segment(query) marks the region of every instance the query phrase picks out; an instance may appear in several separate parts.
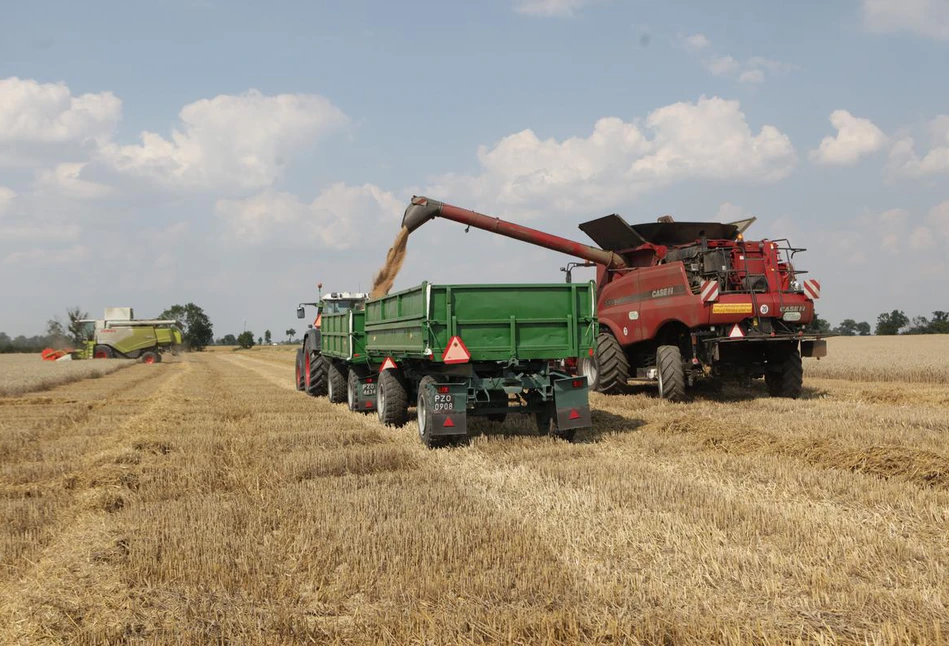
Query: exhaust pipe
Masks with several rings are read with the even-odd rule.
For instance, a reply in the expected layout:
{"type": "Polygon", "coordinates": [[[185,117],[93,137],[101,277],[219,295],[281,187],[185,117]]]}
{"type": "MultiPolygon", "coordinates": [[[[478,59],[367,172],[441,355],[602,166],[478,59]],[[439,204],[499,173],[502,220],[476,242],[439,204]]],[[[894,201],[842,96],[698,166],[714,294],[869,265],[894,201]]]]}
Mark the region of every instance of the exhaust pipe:
{"type": "Polygon", "coordinates": [[[442,203],[438,201],[419,196],[413,196],[411,203],[406,209],[403,217],[402,226],[408,229],[409,233],[413,232],[425,223],[441,214],[442,203]]]}

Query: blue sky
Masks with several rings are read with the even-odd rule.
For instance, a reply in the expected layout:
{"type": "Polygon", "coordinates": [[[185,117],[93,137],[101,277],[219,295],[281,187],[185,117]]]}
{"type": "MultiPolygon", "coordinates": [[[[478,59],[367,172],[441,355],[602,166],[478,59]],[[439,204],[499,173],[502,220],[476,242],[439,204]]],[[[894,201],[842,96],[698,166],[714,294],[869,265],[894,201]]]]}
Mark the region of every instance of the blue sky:
{"type": "MultiPolygon", "coordinates": [[[[0,329],[14,335],[40,332],[48,318],[77,303],[96,315],[107,305],[133,305],[139,315],[153,315],[171,303],[194,301],[209,311],[217,333],[298,327],[293,306],[312,297],[318,280],[333,289],[366,288],[391,241],[408,198],[416,192],[584,240],[575,224],[612,211],[639,222],[668,212],[681,220],[758,216],[752,235],[790,238],[809,250],[803,263],[824,285],[819,313],[835,322],[846,317],[871,320],[883,309],[902,308],[911,316],[949,307],[949,116],[949,85],[943,80],[949,57],[949,3],[945,0],[842,0],[838,2],[641,2],[629,0],[496,0],[485,2],[219,2],[212,0],[169,0],[153,2],[33,2],[5,8],[0,45],[0,278],[5,290],[0,329]]],[[[560,280],[565,257],[436,220],[413,235],[397,288],[428,281],[560,280]]]]}

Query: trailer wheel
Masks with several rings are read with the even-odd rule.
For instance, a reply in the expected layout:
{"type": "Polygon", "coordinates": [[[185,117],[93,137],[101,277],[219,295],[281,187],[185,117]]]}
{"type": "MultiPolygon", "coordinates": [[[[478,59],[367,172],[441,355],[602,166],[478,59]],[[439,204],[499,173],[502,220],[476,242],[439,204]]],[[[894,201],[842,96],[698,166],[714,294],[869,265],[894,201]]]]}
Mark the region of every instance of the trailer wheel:
{"type": "Polygon", "coordinates": [[[150,351],[145,351],[141,356],[141,361],[146,364],[153,364],[158,362],[158,356],[156,352],[150,351]]]}
{"type": "Polygon", "coordinates": [[[350,411],[357,412],[369,412],[358,408],[358,403],[359,399],[358,395],[361,384],[360,380],[355,371],[350,369],[348,372],[347,385],[347,403],[350,411]]]}
{"type": "Polygon", "coordinates": [[[685,376],[680,347],[672,345],[659,346],[656,354],[659,390],[660,397],[668,401],[679,402],[685,400],[685,376]]]}
{"type": "Polygon", "coordinates": [[[101,345],[95,345],[93,351],[93,358],[98,359],[106,359],[113,358],[114,354],[112,350],[109,346],[101,345]]]}
{"type": "Polygon", "coordinates": [[[587,378],[590,388],[597,392],[617,394],[621,393],[627,384],[629,373],[629,361],[619,342],[611,333],[601,332],[597,338],[597,347],[593,356],[580,357],[580,372],[587,378]]]}
{"type": "Polygon", "coordinates": [[[402,427],[407,422],[408,394],[403,378],[392,370],[385,370],[380,375],[377,390],[377,411],[379,421],[387,426],[402,427]]]}
{"type": "Polygon", "coordinates": [[[428,385],[436,382],[432,376],[425,376],[418,385],[417,410],[417,416],[420,440],[428,448],[436,448],[445,445],[446,441],[442,438],[436,438],[432,436],[433,412],[431,403],[426,395],[428,385]]]}
{"type": "Polygon", "coordinates": [[[315,352],[306,352],[304,362],[305,390],[312,396],[324,396],[327,392],[325,376],[324,359],[322,355],[315,352]]]}
{"type": "Polygon", "coordinates": [[[554,436],[569,442],[573,442],[575,435],[575,429],[564,430],[560,430],[557,425],[555,409],[552,404],[548,404],[543,411],[535,413],[535,420],[539,434],[543,436],[554,436]]]}
{"type": "Polygon", "coordinates": [[[802,359],[799,351],[794,348],[780,365],[779,370],[767,372],[765,376],[766,383],[770,396],[796,399],[801,396],[803,385],[803,368],[802,359]]]}
{"type": "Polygon", "coordinates": [[[348,400],[346,392],[347,386],[347,376],[336,362],[329,360],[325,362],[327,367],[327,387],[328,397],[331,403],[342,403],[348,400]]]}
{"type": "Polygon", "coordinates": [[[305,387],[303,371],[303,352],[302,348],[298,348],[296,352],[295,371],[295,383],[297,391],[302,391],[305,387]]]}

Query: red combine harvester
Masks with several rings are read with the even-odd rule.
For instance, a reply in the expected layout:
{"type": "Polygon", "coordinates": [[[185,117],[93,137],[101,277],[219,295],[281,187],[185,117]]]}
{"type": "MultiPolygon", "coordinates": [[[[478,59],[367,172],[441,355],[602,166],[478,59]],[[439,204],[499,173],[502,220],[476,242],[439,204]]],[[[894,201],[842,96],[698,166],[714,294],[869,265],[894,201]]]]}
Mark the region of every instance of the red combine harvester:
{"type": "Polygon", "coordinates": [[[790,260],[803,249],[791,247],[787,240],[745,241],[742,234],[755,218],[729,224],[714,222],[675,222],[666,215],[654,223],[630,225],[616,213],[578,225],[601,248],[598,248],[423,197],[414,197],[405,212],[402,225],[411,232],[436,216],[568,254],[588,262],[570,265],[597,266],[599,334],[595,355],[579,358],[579,369],[597,391],[611,393],[623,392],[630,377],[657,379],[661,398],[679,402],[697,378],[765,378],[771,396],[796,398],[801,394],[803,377],[802,357],[826,357],[826,340],[803,329],[814,318],[814,301],[821,294],[818,280],[800,280],[790,260]]]}

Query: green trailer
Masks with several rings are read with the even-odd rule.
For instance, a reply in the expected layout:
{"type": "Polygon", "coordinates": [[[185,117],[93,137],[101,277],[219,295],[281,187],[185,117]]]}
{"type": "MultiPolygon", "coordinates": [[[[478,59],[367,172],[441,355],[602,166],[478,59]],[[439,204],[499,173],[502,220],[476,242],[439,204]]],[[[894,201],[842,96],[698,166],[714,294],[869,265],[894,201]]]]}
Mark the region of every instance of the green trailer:
{"type": "Polygon", "coordinates": [[[571,439],[577,430],[591,427],[587,379],[560,371],[556,366],[562,361],[588,355],[594,349],[597,326],[595,285],[588,284],[437,285],[428,283],[364,303],[366,308],[322,317],[322,342],[321,359],[326,368],[328,388],[332,401],[348,401],[351,410],[376,410],[381,423],[400,427],[407,422],[409,405],[416,405],[421,440],[429,447],[468,437],[467,417],[482,416],[501,422],[510,414],[533,415],[541,432],[571,439]]]}

